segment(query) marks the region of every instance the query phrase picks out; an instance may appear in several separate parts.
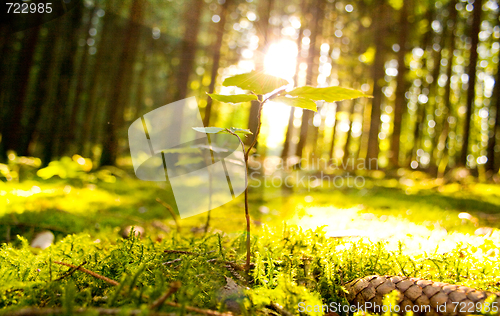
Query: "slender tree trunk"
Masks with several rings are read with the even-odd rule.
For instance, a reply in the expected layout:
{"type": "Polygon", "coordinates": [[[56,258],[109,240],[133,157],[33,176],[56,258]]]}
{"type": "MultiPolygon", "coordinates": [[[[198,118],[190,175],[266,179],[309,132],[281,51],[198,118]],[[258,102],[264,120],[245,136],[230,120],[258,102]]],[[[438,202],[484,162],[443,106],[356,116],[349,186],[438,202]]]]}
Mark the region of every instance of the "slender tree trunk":
{"type": "MultiPolygon", "coordinates": [[[[429,89],[429,84],[426,78],[428,70],[428,63],[430,56],[429,50],[431,50],[433,34],[433,32],[430,21],[433,21],[435,17],[435,11],[434,6],[430,6],[427,10],[426,15],[426,20],[429,21],[425,34],[423,36],[423,41],[422,45],[424,50],[424,55],[421,62],[422,75],[420,77],[422,84],[422,91],[425,89],[429,89]]],[[[424,136],[423,132],[426,119],[427,103],[421,103],[419,99],[417,104],[415,123],[413,131],[413,146],[411,154],[408,158],[407,165],[410,165],[412,161],[417,159],[417,151],[421,148],[422,140],[424,136]]]]}
{"type": "Polygon", "coordinates": [[[350,154],[349,156],[349,146],[352,138],[351,133],[352,135],[352,127],[355,110],[355,102],[357,101],[350,101],[349,124],[349,130],[347,131],[347,135],[345,144],[344,149],[343,162],[344,166],[348,166],[350,154]]]}
{"type": "MultiPolygon", "coordinates": [[[[433,80],[429,88],[429,104],[432,115],[435,123],[434,128],[433,134],[428,133],[431,138],[430,161],[427,170],[430,174],[436,174],[435,162],[434,149],[437,145],[438,138],[437,133],[439,129],[438,122],[440,126],[442,123],[436,115],[436,111],[439,107],[437,101],[437,97],[439,93],[438,87],[438,83],[439,75],[441,70],[442,48],[445,44],[444,35],[441,35],[439,43],[439,49],[435,52],[434,63],[434,67],[432,72],[432,76],[433,80]]],[[[447,23],[446,21],[443,23],[447,23]]]]}
{"type": "MultiPolygon", "coordinates": [[[[270,14],[274,4],[274,0],[267,0],[267,6],[265,6],[266,2],[260,5],[259,22],[257,25],[257,33],[259,37],[259,47],[256,56],[255,61],[256,67],[256,71],[264,71],[264,53],[266,52],[269,39],[269,24],[270,14]]],[[[252,101],[250,109],[248,123],[248,127],[255,137],[258,126],[258,120],[257,120],[260,104],[258,101],[252,101]]],[[[249,137],[245,139],[245,145],[250,145],[253,141],[253,137],[249,137]]],[[[255,147],[257,150],[258,144],[255,147]]]]}
{"type": "Polygon", "coordinates": [[[22,119],[25,108],[24,105],[27,99],[29,93],[28,88],[30,76],[30,72],[32,68],[35,51],[38,42],[40,26],[24,31],[25,36],[18,61],[18,70],[12,79],[17,85],[13,93],[12,103],[6,105],[11,109],[13,109],[11,113],[3,123],[1,129],[3,153],[5,153],[9,150],[19,151],[18,144],[20,143],[22,128],[22,119]]]}
{"type": "MultiPolygon", "coordinates": [[[[112,59],[109,55],[109,52],[112,46],[114,35],[112,31],[112,28],[116,19],[113,14],[107,12],[103,18],[103,25],[101,31],[100,39],[97,47],[97,52],[94,59],[95,60],[92,71],[89,75],[90,79],[90,85],[88,95],[89,96],[85,106],[86,110],[83,119],[83,128],[79,142],[79,152],[81,152],[83,156],[90,157],[90,153],[92,141],[92,131],[96,129],[97,124],[96,123],[97,120],[96,115],[98,105],[99,91],[105,87],[106,78],[111,73],[109,64],[112,59]]],[[[110,7],[115,3],[109,1],[105,10],[109,12],[110,7]]]]}
{"type": "Polygon", "coordinates": [[[396,80],[397,84],[395,93],[394,110],[393,132],[391,138],[391,147],[390,160],[392,167],[397,168],[399,167],[400,146],[400,142],[402,118],[406,108],[406,99],[405,94],[407,90],[406,78],[407,68],[405,62],[405,57],[408,51],[408,43],[407,43],[409,28],[408,14],[411,9],[413,4],[413,0],[403,0],[403,4],[400,11],[399,26],[399,37],[398,41],[400,48],[397,54],[398,66],[398,72],[396,80]]]}
{"type": "Polygon", "coordinates": [[[77,47],[77,41],[73,36],[79,26],[81,18],[82,8],[79,4],[65,17],[64,34],[62,38],[61,48],[60,52],[62,60],[59,66],[59,72],[57,92],[53,107],[52,116],[48,129],[48,133],[44,146],[43,159],[44,165],[56,156],[55,154],[60,152],[61,146],[61,136],[63,132],[64,116],[64,109],[67,104],[68,96],[70,87],[69,86],[70,80],[74,72],[74,58],[77,47]]]}
{"type": "Polygon", "coordinates": [[[173,101],[184,99],[187,95],[190,74],[192,73],[194,62],[197,46],[197,40],[198,36],[202,10],[203,5],[203,1],[193,0],[188,4],[186,6],[186,10],[184,15],[185,29],[181,50],[181,62],[176,75],[177,81],[177,92],[173,101]]]}
{"type": "MultiPolygon", "coordinates": [[[[138,76],[137,85],[138,85],[137,90],[137,97],[135,103],[135,117],[141,116],[144,114],[145,90],[145,86],[148,84],[147,79],[147,74],[148,70],[151,66],[148,61],[148,57],[147,48],[145,47],[142,53],[142,66],[140,72],[138,76]]],[[[147,38],[147,33],[150,33],[146,27],[142,38],[147,38]]],[[[149,41],[143,44],[146,46],[149,44],[149,41]]]]}
{"type": "MultiPolygon", "coordinates": [[[[307,62],[306,85],[312,85],[316,83],[315,77],[318,66],[316,62],[317,57],[317,43],[320,33],[321,12],[320,7],[320,1],[315,0],[310,7],[312,17],[311,22],[311,29],[310,44],[307,62]]],[[[304,154],[304,150],[307,143],[308,134],[313,122],[314,112],[307,110],[303,110],[302,119],[298,145],[297,143],[296,155],[302,158],[304,154]]]]}
{"type": "Polygon", "coordinates": [[[467,157],[469,144],[470,130],[472,112],[474,108],[475,97],[476,71],[478,56],[477,50],[479,41],[479,35],[481,22],[482,4],[482,0],[475,0],[474,4],[472,25],[470,33],[471,43],[469,60],[468,73],[467,103],[465,117],[463,133],[463,142],[459,161],[459,165],[466,166],[467,162],[467,157]]]}
{"type": "MultiPolygon", "coordinates": [[[[4,126],[4,122],[9,119],[7,103],[7,96],[9,93],[9,86],[7,80],[4,79],[8,77],[9,71],[8,71],[11,66],[10,54],[12,50],[12,42],[15,38],[10,34],[8,32],[8,27],[6,24],[1,26],[1,34],[0,39],[1,43],[0,54],[0,84],[3,89],[0,89],[0,105],[2,105],[0,108],[0,126],[4,126]]],[[[4,146],[0,141],[0,162],[6,157],[5,152],[2,152],[4,146]]],[[[0,127],[0,133],[3,131],[0,127]]]]}
{"type": "Polygon", "coordinates": [[[384,27],[385,22],[383,21],[384,13],[387,7],[384,0],[376,0],[375,3],[373,25],[375,49],[376,49],[372,71],[373,89],[373,94],[371,114],[367,155],[367,160],[371,161],[374,159],[378,159],[379,151],[379,140],[378,136],[380,127],[381,107],[382,99],[383,98],[381,81],[383,80],[385,73],[384,69],[385,53],[384,40],[386,36],[386,31],[384,27]]]}
{"type": "Polygon", "coordinates": [[[284,161],[288,158],[293,135],[294,125],[294,119],[295,109],[293,106],[290,110],[289,118],[284,144],[281,155],[281,157],[284,161]]]}
{"type": "Polygon", "coordinates": [[[500,62],[497,65],[497,71],[496,75],[494,88],[493,93],[492,103],[490,106],[490,110],[489,112],[491,116],[494,108],[495,115],[495,123],[490,132],[488,143],[487,152],[487,162],[485,166],[487,170],[497,174],[498,170],[498,162],[495,156],[496,156],[495,147],[497,147],[497,138],[500,132],[500,62]]]}
{"type": "MultiPolygon", "coordinates": [[[[220,64],[221,51],[225,26],[229,7],[231,0],[226,0],[222,6],[220,16],[220,20],[217,26],[216,31],[217,32],[216,39],[213,45],[212,50],[212,67],[211,74],[210,83],[208,91],[211,93],[214,93],[215,86],[218,72],[220,64]]],[[[205,109],[204,118],[204,126],[209,126],[212,109],[213,99],[207,96],[207,104],[205,109]]]]}
{"type": "MultiPolygon", "coordinates": [[[[292,140],[293,136],[294,126],[293,121],[294,123],[295,107],[292,107],[290,111],[288,123],[287,130],[285,138],[284,145],[281,156],[284,162],[288,158],[292,140]]],[[[298,75],[300,68],[301,59],[300,58],[300,54],[303,36],[303,24],[302,22],[300,27],[297,42],[297,46],[298,50],[294,80],[296,87],[298,84],[298,79],[299,79],[298,75]]],[[[305,5],[305,0],[303,0],[302,5],[302,13],[304,13],[305,5]]]]}
{"type": "MultiPolygon", "coordinates": [[[[190,76],[193,71],[193,69],[197,47],[197,41],[201,19],[202,9],[205,1],[193,0],[187,5],[186,5],[184,14],[185,28],[180,54],[181,63],[180,63],[176,73],[176,88],[173,101],[181,100],[187,97],[190,76]]],[[[180,136],[181,127],[183,124],[183,108],[177,106],[175,112],[173,115],[176,119],[176,123],[179,127],[178,132],[170,135],[174,142],[179,142],[181,135],[180,136]]]]}
{"type": "Polygon", "coordinates": [[[336,133],[337,115],[338,109],[339,109],[343,102],[341,100],[340,102],[336,102],[336,106],[334,114],[334,120],[332,128],[331,137],[331,142],[329,152],[329,157],[330,161],[333,161],[335,154],[334,149],[335,151],[335,139],[336,133]]]}
{"type": "Polygon", "coordinates": [[[449,118],[452,114],[451,103],[451,79],[453,68],[453,59],[455,47],[455,31],[457,20],[457,12],[455,7],[458,0],[451,0],[448,7],[449,13],[449,18],[447,24],[449,46],[448,49],[448,62],[446,72],[447,81],[445,87],[445,92],[443,98],[445,111],[444,115],[445,117],[442,130],[439,137],[438,143],[436,147],[437,151],[436,157],[437,177],[441,178],[443,175],[447,165],[447,158],[444,159],[448,152],[447,143],[449,131],[449,118]]]}
{"type": "MultiPolygon", "coordinates": [[[[84,46],[78,74],[76,92],[69,120],[68,131],[65,135],[64,140],[65,145],[63,146],[71,153],[77,149],[78,145],[75,144],[76,134],[80,132],[81,125],[77,123],[81,110],[84,104],[84,98],[88,98],[88,94],[85,90],[88,74],[88,68],[89,54],[87,46],[84,46]]],[[[92,20],[95,14],[96,7],[88,12],[88,19],[87,24],[83,25],[82,30],[82,38],[87,40],[89,31],[92,27],[92,20]]]]}
{"type": "Polygon", "coordinates": [[[34,153],[28,152],[30,143],[35,139],[36,130],[41,118],[42,109],[50,94],[50,84],[49,86],[51,72],[54,68],[54,57],[57,53],[57,46],[54,45],[55,39],[60,30],[61,23],[55,23],[47,26],[47,35],[44,40],[41,57],[39,63],[40,71],[36,79],[33,96],[28,105],[32,112],[27,121],[30,122],[24,129],[23,137],[19,145],[19,155],[34,155],[34,153]]]}
{"type": "Polygon", "coordinates": [[[120,58],[120,63],[114,84],[113,92],[110,101],[107,106],[107,110],[103,148],[100,165],[114,165],[118,154],[118,133],[123,123],[123,118],[125,105],[129,96],[129,89],[131,82],[132,71],[136,55],[140,31],[140,24],[143,18],[143,2],[140,0],[133,0],[130,11],[130,20],[128,24],[120,58]]]}

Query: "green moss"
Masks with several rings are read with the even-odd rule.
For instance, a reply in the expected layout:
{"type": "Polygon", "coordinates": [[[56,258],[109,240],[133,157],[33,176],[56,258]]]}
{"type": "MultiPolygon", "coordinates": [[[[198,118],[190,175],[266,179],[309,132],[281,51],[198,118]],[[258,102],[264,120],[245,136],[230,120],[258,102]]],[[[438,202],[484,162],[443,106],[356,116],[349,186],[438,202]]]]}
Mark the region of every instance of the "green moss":
{"type": "MultiPolygon", "coordinates": [[[[228,204],[212,211],[212,225],[208,234],[203,234],[206,213],[182,221],[179,233],[169,212],[155,200],[159,198],[175,207],[165,188],[153,183],[141,182],[126,178],[119,178],[112,184],[104,182],[72,184],[63,180],[29,181],[18,183],[0,183],[1,202],[0,231],[3,243],[0,249],[0,315],[27,306],[48,307],[62,307],[69,313],[76,308],[112,307],[125,310],[144,309],[167,290],[172,281],[181,281],[182,287],[168,299],[182,305],[218,310],[226,308],[217,298],[227,276],[242,284],[243,272],[226,267],[226,260],[243,266],[245,254],[242,195],[228,204]],[[44,250],[31,249],[29,242],[37,232],[48,229],[56,234],[56,243],[44,250]],[[85,268],[120,283],[117,287],[87,274],[56,263],[56,260],[85,268]],[[145,227],[146,233],[141,239],[131,235],[124,240],[119,233],[127,225],[145,227]],[[168,253],[163,250],[177,250],[194,253],[168,253]]],[[[434,187],[414,184],[411,191],[399,181],[368,179],[365,188],[268,189],[264,191],[252,190],[251,207],[254,223],[252,241],[253,265],[246,304],[250,314],[265,314],[272,302],[297,314],[300,301],[311,305],[332,304],[346,304],[344,284],[353,279],[371,274],[390,274],[412,276],[498,291],[500,236],[496,230],[489,236],[474,236],[474,231],[481,226],[499,227],[494,213],[500,203],[497,186],[484,184],[451,185],[434,187]],[[365,237],[332,238],[342,228],[353,228],[367,233],[365,237]],[[458,214],[465,211],[477,218],[477,222],[459,219],[458,214]]],[[[180,313],[181,309],[164,304],[160,311],[180,313]]]]}

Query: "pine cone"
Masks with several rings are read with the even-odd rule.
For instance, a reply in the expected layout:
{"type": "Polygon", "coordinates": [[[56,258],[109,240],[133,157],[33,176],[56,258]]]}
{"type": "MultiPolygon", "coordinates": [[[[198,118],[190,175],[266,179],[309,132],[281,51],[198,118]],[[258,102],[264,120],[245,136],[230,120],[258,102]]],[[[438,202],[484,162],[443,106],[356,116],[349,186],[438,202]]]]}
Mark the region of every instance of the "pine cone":
{"type": "Polygon", "coordinates": [[[353,305],[373,313],[381,313],[385,311],[381,310],[384,295],[391,293],[394,289],[400,293],[398,300],[398,307],[391,310],[405,315],[405,311],[411,310],[416,315],[459,315],[480,314],[481,308],[498,316],[500,309],[500,293],[494,293],[486,291],[477,290],[472,288],[427,280],[418,278],[413,278],[397,276],[381,276],[374,275],[356,279],[348,283],[346,287],[349,293],[347,296],[348,301],[353,305]],[[485,300],[492,295],[498,296],[493,303],[484,305],[485,300]]]}

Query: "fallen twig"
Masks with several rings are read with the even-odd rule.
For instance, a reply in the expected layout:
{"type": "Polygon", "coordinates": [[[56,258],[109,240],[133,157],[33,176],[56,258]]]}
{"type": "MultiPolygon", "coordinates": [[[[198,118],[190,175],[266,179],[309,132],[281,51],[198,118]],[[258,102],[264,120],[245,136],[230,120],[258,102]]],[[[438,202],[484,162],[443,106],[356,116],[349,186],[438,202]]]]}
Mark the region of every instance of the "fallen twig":
{"type": "Polygon", "coordinates": [[[198,308],[189,306],[184,306],[180,304],[172,302],[166,302],[167,305],[180,308],[184,308],[185,310],[194,312],[206,315],[215,316],[233,316],[233,314],[228,312],[222,313],[213,310],[203,309],[198,308]]]}
{"type": "Polygon", "coordinates": [[[179,290],[179,289],[181,286],[181,282],[177,281],[172,283],[167,291],[154,302],[150,305],[150,309],[152,310],[156,310],[163,305],[164,301],[174,293],[179,290]]]}
{"type": "MultiPolygon", "coordinates": [[[[20,316],[25,316],[32,315],[36,316],[41,315],[49,315],[66,313],[67,309],[57,308],[44,308],[40,309],[36,308],[28,308],[9,315],[20,316]]],[[[164,304],[174,307],[180,308],[184,308],[185,310],[202,314],[212,316],[232,316],[232,313],[221,313],[216,311],[187,306],[172,302],[165,302],[164,304]]],[[[76,269],[100,279],[114,286],[119,286],[120,283],[91,271],[84,268],[76,266],[72,264],[56,261],[54,263],[67,266],[76,269]]],[[[73,311],[76,313],[84,313],[88,311],[94,311],[101,315],[115,315],[122,311],[118,309],[84,309],[80,308],[73,311]]],[[[176,314],[156,313],[149,313],[150,316],[168,316],[176,314]]],[[[138,315],[143,311],[139,310],[130,310],[128,315],[138,315]]],[[[168,292],[167,292],[164,299],[168,298],[173,292],[167,296],[168,292]]],[[[152,306],[159,300],[154,302],[152,306]]]]}
{"type": "Polygon", "coordinates": [[[62,280],[63,279],[71,275],[77,270],[87,263],[85,260],[83,263],[76,267],[72,267],[69,271],[60,277],[55,280],[56,281],[62,280]]]}
{"type": "Polygon", "coordinates": [[[244,283],[244,284],[248,284],[248,281],[244,278],[234,269],[232,265],[228,264],[225,267],[229,270],[232,275],[240,281],[244,283]]]}
{"type": "Polygon", "coordinates": [[[173,254],[179,254],[196,255],[201,255],[198,253],[191,252],[189,251],[173,250],[164,250],[164,253],[173,254]]]}
{"type": "Polygon", "coordinates": [[[182,258],[179,258],[169,261],[163,263],[163,265],[170,265],[170,264],[182,261],[182,258]]]}
{"type": "Polygon", "coordinates": [[[271,307],[277,311],[280,315],[287,316],[292,316],[294,315],[290,312],[284,309],[283,307],[276,303],[272,302],[271,303],[271,307]]]}
{"type": "MultiPolygon", "coordinates": [[[[227,265],[230,265],[234,270],[239,271],[243,271],[246,269],[240,265],[236,263],[231,261],[227,261],[214,258],[215,259],[210,259],[206,261],[209,263],[219,263],[227,265]]],[[[255,265],[252,263],[249,265],[252,267],[255,265]]]]}
{"type": "Polygon", "coordinates": [[[118,282],[101,275],[89,270],[84,268],[80,266],[76,266],[72,264],[67,263],[58,261],[53,261],[54,263],[70,267],[88,274],[94,277],[102,280],[112,285],[117,286],[120,284],[118,282]]]}
{"type": "MultiPolygon", "coordinates": [[[[25,308],[15,311],[9,312],[9,316],[34,316],[53,315],[66,314],[68,309],[62,308],[44,308],[28,307],[30,308],[25,308]]],[[[123,309],[117,308],[77,308],[71,312],[75,314],[80,314],[91,313],[99,315],[114,315],[123,314],[123,309]]],[[[171,313],[149,311],[148,316],[176,316],[178,313],[171,313]]],[[[145,311],[138,309],[131,310],[127,310],[126,315],[142,315],[145,311]]]]}

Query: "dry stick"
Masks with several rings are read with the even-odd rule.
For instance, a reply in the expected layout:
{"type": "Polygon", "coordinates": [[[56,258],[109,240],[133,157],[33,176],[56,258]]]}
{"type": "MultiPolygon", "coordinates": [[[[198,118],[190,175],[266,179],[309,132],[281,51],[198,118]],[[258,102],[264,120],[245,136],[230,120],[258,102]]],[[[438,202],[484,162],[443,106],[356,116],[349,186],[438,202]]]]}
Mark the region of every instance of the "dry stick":
{"type": "Polygon", "coordinates": [[[188,306],[184,306],[180,304],[173,302],[166,302],[167,305],[180,308],[184,308],[185,310],[194,312],[206,315],[215,316],[233,316],[233,314],[231,313],[222,313],[215,311],[211,310],[201,309],[194,307],[188,306]]]}
{"type": "Polygon", "coordinates": [[[194,255],[196,256],[201,255],[201,254],[193,252],[188,251],[176,250],[164,250],[164,253],[173,254],[179,254],[194,255]]]}
{"type": "Polygon", "coordinates": [[[204,255],[215,252],[215,250],[213,250],[203,253],[197,253],[188,251],[176,250],[164,250],[164,253],[177,254],[195,255],[196,256],[204,255]]]}
{"type": "Polygon", "coordinates": [[[181,282],[177,281],[176,281],[172,283],[167,291],[149,306],[151,310],[156,310],[162,306],[165,300],[177,291],[178,291],[181,286],[181,282]]]}
{"type": "Polygon", "coordinates": [[[53,261],[54,263],[70,267],[81,271],[90,275],[94,277],[102,280],[112,285],[117,286],[119,285],[119,283],[113,280],[101,275],[89,270],[84,268],[80,266],[76,266],[72,264],[67,263],[58,261],[53,261]]]}
{"type": "MultiPolygon", "coordinates": [[[[66,314],[68,309],[62,308],[43,308],[29,307],[14,311],[9,312],[9,316],[34,316],[53,315],[66,314]]],[[[78,308],[72,311],[75,314],[82,314],[91,312],[100,315],[116,315],[124,313],[122,308],[78,308]]],[[[157,312],[149,311],[148,316],[174,316],[179,315],[176,313],[171,313],[157,312]]],[[[144,311],[139,309],[135,309],[131,310],[127,310],[127,315],[143,315],[144,311]]]]}
{"type": "Polygon", "coordinates": [[[280,315],[287,316],[292,316],[294,315],[290,312],[286,310],[278,304],[273,302],[270,303],[271,307],[275,309],[280,315]]]}
{"type": "Polygon", "coordinates": [[[86,261],[83,261],[83,263],[76,267],[72,268],[66,273],[62,276],[56,279],[55,281],[58,281],[63,279],[71,275],[77,270],[87,263],[86,261]]]}
{"type": "Polygon", "coordinates": [[[178,233],[181,230],[180,225],[178,221],[177,216],[170,205],[165,202],[159,198],[156,198],[156,201],[166,208],[169,212],[173,218],[175,222],[178,233]]]}
{"type": "MultiPolygon", "coordinates": [[[[201,314],[213,316],[232,316],[232,313],[220,313],[216,311],[201,309],[189,306],[183,306],[179,304],[172,302],[166,302],[165,304],[175,307],[184,308],[188,311],[196,312],[201,314]]],[[[66,309],[54,309],[50,308],[50,309],[30,309],[27,311],[23,311],[25,313],[19,314],[11,314],[16,316],[33,315],[46,315],[66,313],[66,309]],[[40,312],[36,313],[37,310],[40,312]]],[[[117,282],[87,269],[80,267],[67,263],[56,261],[54,263],[67,266],[72,268],[76,268],[81,271],[88,274],[100,279],[110,284],[116,286],[121,285],[117,282]]],[[[95,309],[96,311],[101,310],[100,315],[114,315],[119,313],[120,309],[95,309]],[[104,311],[112,311],[112,313],[104,313],[104,311]]],[[[172,314],[158,313],[151,313],[148,315],[159,315],[170,315],[172,314]]],[[[83,313],[87,310],[83,309],[78,309],[75,313],[83,313]]],[[[140,314],[138,310],[137,314],[132,312],[134,311],[130,311],[130,315],[136,315],[140,314]]]]}

